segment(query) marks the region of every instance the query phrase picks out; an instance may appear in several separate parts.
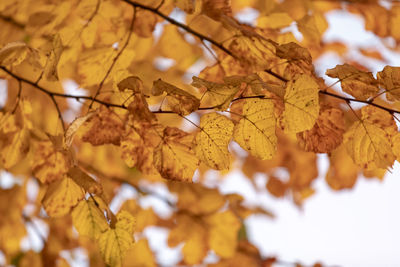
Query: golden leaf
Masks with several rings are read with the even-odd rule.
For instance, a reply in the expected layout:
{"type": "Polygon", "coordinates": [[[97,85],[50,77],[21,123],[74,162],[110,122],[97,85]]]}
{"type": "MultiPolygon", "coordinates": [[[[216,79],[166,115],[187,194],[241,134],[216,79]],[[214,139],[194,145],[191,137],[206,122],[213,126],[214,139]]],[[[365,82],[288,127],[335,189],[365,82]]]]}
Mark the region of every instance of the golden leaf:
{"type": "Polygon", "coordinates": [[[39,142],[34,142],[33,147],[34,155],[34,159],[32,162],[32,171],[35,177],[36,177],[43,183],[51,183],[57,180],[62,179],[67,172],[68,171],[69,163],[67,159],[63,153],[57,150],[53,143],[50,141],[41,141],[39,142]]]}
{"type": "Polygon", "coordinates": [[[155,258],[149,246],[147,239],[140,239],[140,240],[136,242],[134,246],[129,250],[128,250],[123,266],[126,267],[156,267],[157,265],[155,258]]]}
{"type": "Polygon", "coordinates": [[[79,203],[71,212],[72,220],[75,228],[76,228],[80,235],[88,236],[93,239],[98,239],[101,233],[107,230],[109,226],[103,212],[99,206],[94,202],[101,201],[98,197],[94,199],[90,198],[88,200],[82,199],[79,203]]]}
{"type": "Polygon", "coordinates": [[[26,156],[29,151],[30,147],[30,134],[28,129],[24,128],[14,133],[10,133],[6,135],[0,135],[1,161],[5,169],[9,169],[15,165],[22,160],[26,156]]]}
{"type": "Polygon", "coordinates": [[[101,253],[104,259],[107,264],[113,267],[120,267],[124,261],[125,256],[127,252],[132,246],[134,243],[133,234],[132,236],[133,231],[132,227],[134,222],[134,218],[126,211],[122,211],[117,214],[117,221],[114,228],[110,228],[106,231],[100,234],[98,241],[101,253]]]}
{"type": "Polygon", "coordinates": [[[44,70],[44,75],[48,81],[57,81],[58,77],[57,66],[60,59],[63,48],[62,42],[59,34],[58,34],[54,36],[52,44],[52,48],[46,64],[44,70]]]}
{"type": "Polygon", "coordinates": [[[361,109],[362,116],[360,121],[353,122],[353,124],[344,135],[344,143],[349,154],[355,163],[365,169],[370,170],[381,168],[385,169],[393,164],[396,156],[392,153],[391,136],[397,131],[397,127],[395,123],[392,115],[387,112],[371,106],[366,106],[361,109]]]}
{"type": "Polygon", "coordinates": [[[64,176],[63,178],[52,183],[48,187],[45,195],[42,201],[43,206],[47,214],[51,217],[60,217],[65,215],[69,213],[72,207],[76,206],[80,200],[84,198],[84,190],[79,186],[70,178],[68,176],[64,176]]]}
{"type": "Polygon", "coordinates": [[[63,148],[67,151],[70,147],[72,143],[76,133],[80,127],[81,126],[90,118],[96,113],[93,111],[89,112],[84,116],[76,118],[68,127],[65,133],[65,137],[63,141],[63,148]]]}
{"type": "Polygon", "coordinates": [[[181,210],[187,211],[192,214],[199,215],[210,214],[215,212],[221,208],[225,203],[225,199],[218,190],[219,189],[208,188],[196,183],[192,184],[175,183],[171,183],[169,186],[170,191],[176,193],[178,197],[177,207],[181,210]]]}
{"type": "Polygon", "coordinates": [[[13,66],[18,65],[27,57],[29,52],[29,48],[26,43],[22,42],[14,42],[6,44],[4,47],[3,46],[0,50],[0,65],[2,66],[15,65],[13,66]]]}
{"type": "Polygon", "coordinates": [[[205,218],[209,228],[208,239],[209,244],[210,248],[214,250],[217,254],[223,258],[227,258],[232,257],[236,250],[237,245],[238,241],[237,235],[239,230],[241,226],[241,223],[238,218],[232,211],[228,210],[220,213],[216,213],[205,218]]]}
{"type": "Polygon", "coordinates": [[[330,165],[327,173],[325,178],[328,185],[334,190],[339,190],[347,188],[352,188],[356,182],[358,177],[359,167],[355,165],[353,161],[347,152],[345,146],[341,144],[336,150],[332,151],[329,158],[330,160],[330,165]]]}
{"type": "Polygon", "coordinates": [[[165,92],[167,93],[168,106],[170,107],[173,112],[183,115],[187,115],[198,109],[200,105],[200,100],[191,94],[171,84],[165,82],[160,79],[153,82],[152,95],[158,96],[165,92]]]}
{"type": "Polygon", "coordinates": [[[192,86],[199,88],[205,87],[207,90],[207,94],[210,98],[212,105],[214,105],[216,109],[221,110],[226,110],[229,106],[232,100],[236,94],[240,89],[240,85],[234,84],[236,85],[229,85],[211,82],[205,80],[194,76],[193,78],[192,86]]]}
{"type": "Polygon", "coordinates": [[[164,129],[162,141],[154,150],[153,160],[155,166],[163,178],[178,181],[191,182],[195,171],[199,165],[199,161],[192,150],[193,136],[177,128],[168,127],[164,129]]]}
{"type": "Polygon", "coordinates": [[[109,144],[120,145],[120,140],[124,129],[124,125],[121,119],[112,111],[106,108],[101,108],[97,113],[85,121],[81,127],[81,131],[83,132],[82,140],[91,144],[97,146],[105,144],[109,144]]]}
{"type": "Polygon", "coordinates": [[[306,151],[310,151],[318,153],[327,153],[333,150],[341,144],[343,139],[343,135],[345,128],[343,116],[343,112],[337,108],[328,108],[321,111],[321,112],[313,128],[309,130],[303,132],[297,133],[297,137],[299,141],[299,145],[306,151]]]}
{"type": "Polygon", "coordinates": [[[177,217],[177,225],[173,228],[171,230],[168,237],[168,245],[171,247],[178,246],[181,242],[185,242],[182,249],[183,257],[185,263],[191,265],[201,263],[203,258],[206,256],[208,248],[206,242],[206,234],[207,234],[205,226],[201,224],[196,220],[190,216],[185,214],[179,214],[177,217]]]}
{"type": "Polygon", "coordinates": [[[235,126],[233,136],[235,141],[243,148],[248,151],[253,155],[263,160],[272,158],[275,154],[276,150],[277,138],[275,132],[276,119],[274,115],[274,105],[272,100],[268,99],[246,99],[243,108],[243,118],[235,126]]]}
{"type": "Polygon", "coordinates": [[[338,65],[334,68],[326,71],[326,75],[333,78],[339,78],[342,86],[342,90],[347,93],[358,99],[365,100],[371,97],[376,95],[379,91],[378,82],[374,78],[371,72],[361,71],[354,67],[348,64],[344,64],[342,65],[338,65]]]}
{"type": "Polygon", "coordinates": [[[314,125],[319,113],[318,92],[319,86],[312,77],[302,74],[296,79],[288,82],[284,98],[285,108],[283,115],[284,128],[285,132],[292,133],[297,133],[302,131],[311,129],[314,125]]]}
{"type": "Polygon", "coordinates": [[[379,82],[385,89],[386,94],[386,98],[390,101],[399,101],[400,99],[400,67],[397,67],[385,66],[383,70],[382,71],[377,73],[377,77],[379,82]]]}
{"type": "Polygon", "coordinates": [[[219,170],[225,170],[229,168],[230,164],[230,157],[228,149],[228,145],[231,139],[233,132],[233,123],[226,117],[217,113],[210,113],[202,116],[200,122],[201,131],[197,133],[195,141],[196,145],[195,148],[195,152],[198,158],[210,167],[219,170]]]}

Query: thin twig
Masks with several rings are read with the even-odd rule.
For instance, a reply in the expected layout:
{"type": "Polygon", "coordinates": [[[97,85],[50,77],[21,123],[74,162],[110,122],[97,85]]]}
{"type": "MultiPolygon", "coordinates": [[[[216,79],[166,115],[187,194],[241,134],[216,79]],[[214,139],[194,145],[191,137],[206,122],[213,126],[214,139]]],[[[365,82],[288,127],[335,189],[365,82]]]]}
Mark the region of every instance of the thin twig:
{"type": "MultiPolygon", "coordinates": [[[[132,35],[135,21],[136,17],[136,8],[137,7],[133,6],[133,14],[131,22],[127,39],[125,43],[121,49],[117,54],[107,72],[104,77],[100,83],[94,96],[93,97],[94,100],[97,97],[101,90],[107,78],[110,74],[113,68],[123,52],[129,43],[130,40],[132,35]]],[[[93,99],[89,105],[89,110],[90,110],[94,102],[93,99]]]]}

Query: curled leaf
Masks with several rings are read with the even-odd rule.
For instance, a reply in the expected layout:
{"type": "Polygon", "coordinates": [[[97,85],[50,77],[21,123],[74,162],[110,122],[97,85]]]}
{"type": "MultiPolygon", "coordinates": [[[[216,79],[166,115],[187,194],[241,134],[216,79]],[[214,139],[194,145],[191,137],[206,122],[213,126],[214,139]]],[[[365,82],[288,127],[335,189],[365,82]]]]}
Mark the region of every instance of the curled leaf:
{"type": "Polygon", "coordinates": [[[187,115],[198,109],[200,105],[200,100],[191,94],[173,85],[159,79],[153,82],[152,95],[158,96],[165,92],[167,93],[168,106],[172,109],[173,112],[183,115],[187,115]]]}

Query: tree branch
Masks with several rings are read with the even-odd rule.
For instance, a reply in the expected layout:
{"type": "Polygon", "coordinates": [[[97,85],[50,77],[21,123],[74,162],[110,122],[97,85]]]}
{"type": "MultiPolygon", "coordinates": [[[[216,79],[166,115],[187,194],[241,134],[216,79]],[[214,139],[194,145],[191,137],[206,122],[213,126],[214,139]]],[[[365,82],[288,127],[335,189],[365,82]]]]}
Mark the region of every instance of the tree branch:
{"type": "Polygon", "coordinates": [[[223,46],[222,44],[198,32],[186,25],[181,23],[170,17],[164,14],[158,10],[160,8],[155,8],[144,5],[133,1],[127,0],[121,0],[124,2],[132,6],[147,10],[151,12],[164,19],[170,23],[178,27],[195,36],[201,40],[205,40],[211,43],[229,55],[233,57],[235,57],[231,51],[223,46]]]}

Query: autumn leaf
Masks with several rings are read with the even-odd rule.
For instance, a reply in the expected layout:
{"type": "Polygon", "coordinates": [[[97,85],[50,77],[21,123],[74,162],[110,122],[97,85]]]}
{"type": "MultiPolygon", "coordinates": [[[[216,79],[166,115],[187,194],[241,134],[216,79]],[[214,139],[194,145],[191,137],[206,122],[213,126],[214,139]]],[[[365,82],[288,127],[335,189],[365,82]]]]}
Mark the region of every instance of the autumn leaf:
{"type": "Polygon", "coordinates": [[[27,56],[29,52],[29,48],[26,43],[22,42],[13,42],[7,44],[0,49],[0,66],[16,65],[20,64],[27,56]]]}
{"type": "Polygon", "coordinates": [[[385,88],[386,96],[389,101],[399,101],[400,99],[400,67],[394,67],[386,66],[382,71],[377,73],[378,82],[385,88]]]}
{"type": "Polygon", "coordinates": [[[391,137],[397,130],[393,117],[388,113],[371,106],[366,106],[361,109],[361,120],[354,122],[344,136],[344,143],[349,154],[356,164],[368,170],[371,170],[377,168],[386,168],[392,166],[395,159],[392,149],[391,142],[391,137]]]}
{"type": "Polygon", "coordinates": [[[153,82],[152,95],[158,96],[165,92],[167,93],[168,106],[170,107],[172,111],[181,115],[187,115],[198,109],[201,101],[191,94],[171,84],[165,82],[160,79],[153,82]]]}
{"type": "Polygon", "coordinates": [[[114,228],[110,228],[106,231],[100,234],[99,239],[99,243],[100,251],[104,259],[107,264],[114,267],[121,266],[124,260],[126,254],[128,250],[132,247],[134,243],[133,235],[133,227],[134,219],[128,212],[124,211],[120,211],[117,215],[117,221],[114,228]]]}
{"type": "Polygon", "coordinates": [[[284,97],[285,109],[283,115],[284,131],[290,133],[297,133],[302,131],[311,129],[314,125],[319,114],[318,93],[319,88],[314,79],[307,75],[300,75],[298,78],[289,82],[286,87],[286,92],[284,97]]]}
{"type": "Polygon", "coordinates": [[[199,164],[199,161],[192,150],[193,136],[182,131],[177,128],[168,127],[164,129],[162,141],[154,150],[153,160],[155,166],[162,176],[167,179],[178,181],[190,182],[199,164]]]}
{"type": "Polygon", "coordinates": [[[227,145],[231,139],[234,127],[232,122],[226,117],[217,113],[209,113],[201,117],[200,126],[201,130],[197,133],[195,141],[195,152],[199,159],[212,168],[219,170],[224,170],[229,168],[230,164],[230,157],[227,145]]]}
{"type": "Polygon", "coordinates": [[[224,196],[216,189],[212,188],[208,188],[199,184],[195,183],[191,184],[177,183],[173,183],[169,185],[170,191],[176,193],[178,197],[177,206],[180,210],[187,211],[193,214],[198,215],[210,214],[214,213],[220,209],[224,205],[225,201],[224,196]]]}
{"type": "Polygon", "coordinates": [[[59,35],[55,35],[52,42],[52,48],[51,50],[44,69],[44,74],[47,80],[51,81],[55,81],[59,79],[57,70],[57,66],[61,56],[63,49],[63,47],[61,39],[59,35]]]}
{"type": "Polygon", "coordinates": [[[320,114],[315,124],[312,129],[303,132],[297,133],[297,137],[299,141],[299,145],[306,151],[310,151],[318,153],[328,153],[333,150],[341,144],[343,140],[343,135],[345,127],[343,117],[343,113],[340,109],[334,108],[327,108],[320,111],[320,114]]]}
{"type": "Polygon", "coordinates": [[[235,141],[243,148],[248,151],[253,155],[263,160],[272,158],[275,155],[277,140],[275,133],[275,129],[276,119],[274,115],[274,105],[271,99],[246,99],[243,108],[243,118],[235,126],[233,136],[235,141]]]}
{"type": "Polygon", "coordinates": [[[69,213],[72,208],[77,205],[80,200],[84,198],[84,190],[79,186],[70,178],[68,176],[64,176],[63,178],[54,182],[50,184],[42,201],[43,206],[47,214],[51,217],[60,217],[65,215],[69,213]]]}
{"type": "Polygon", "coordinates": [[[32,171],[35,176],[43,183],[51,183],[58,180],[63,179],[64,175],[67,173],[69,165],[68,159],[66,157],[61,151],[58,151],[52,142],[48,140],[49,141],[41,141],[33,143],[33,151],[35,160],[32,163],[32,171]]]}
{"type": "Polygon", "coordinates": [[[120,145],[121,136],[123,132],[124,126],[120,118],[113,112],[105,108],[101,108],[101,109],[83,123],[80,130],[82,133],[82,140],[96,146],[105,144],[109,144],[120,145]]]}
{"type": "Polygon", "coordinates": [[[348,64],[344,64],[342,65],[338,65],[334,68],[326,71],[326,75],[333,78],[339,78],[342,86],[342,90],[358,99],[365,100],[376,95],[379,91],[378,83],[374,78],[371,72],[362,71],[348,64]]]}
{"type": "Polygon", "coordinates": [[[238,218],[234,215],[232,211],[226,211],[218,213],[209,216],[205,219],[208,225],[209,229],[209,244],[210,248],[214,250],[216,254],[224,258],[232,257],[236,249],[237,244],[238,240],[237,235],[241,224],[238,218]]]}
{"type": "Polygon", "coordinates": [[[84,235],[89,237],[95,240],[99,238],[100,234],[106,231],[109,226],[107,222],[103,212],[100,208],[96,202],[101,200],[97,198],[96,199],[90,198],[88,200],[82,199],[79,203],[72,211],[71,214],[74,226],[76,228],[80,235],[84,235]]]}
{"type": "Polygon", "coordinates": [[[211,100],[212,105],[213,105],[219,110],[225,110],[229,107],[230,103],[240,88],[237,84],[233,85],[229,85],[211,82],[197,77],[193,77],[192,86],[199,88],[206,88],[206,92],[209,96],[211,100]]]}
{"type": "Polygon", "coordinates": [[[183,214],[177,216],[177,224],[170,232],[168,238],[168,245],[173,248],[182,242],[185,242],[182,249],[183,257],[185,263],[191,265],[201,263],[207,252],[206,235],[206,230],[205,226],[201,224],[196,220],[188,215],[183,214]]]}
{"type": "Polygon", "coordinates": [[[158,265],[157,264],[152,251],[149,246],[147,239],[140,239],[140,240],[135,243],[135,244],[126,254],[125,260],[123,266],[132,267],[155,267],[158,265]]]}

